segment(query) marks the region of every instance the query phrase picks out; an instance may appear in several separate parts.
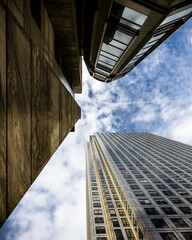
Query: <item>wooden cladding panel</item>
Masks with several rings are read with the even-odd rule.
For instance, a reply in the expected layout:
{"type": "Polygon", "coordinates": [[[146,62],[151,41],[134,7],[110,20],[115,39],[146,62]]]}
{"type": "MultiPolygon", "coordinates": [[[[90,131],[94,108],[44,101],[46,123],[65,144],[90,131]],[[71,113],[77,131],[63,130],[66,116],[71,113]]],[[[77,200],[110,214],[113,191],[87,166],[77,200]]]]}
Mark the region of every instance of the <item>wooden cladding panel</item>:
{"type": "Polygon", "coordinates": [[[67,135],[68,123],[68,118],[67,111],[68,113],[67,109],[69,108],[67,96],[68,91],[64,88],[61,86],[63,85],[60,81],[60,134],[59,139],[60,137],[60,144],[66,136],[67,135]]]}
{"type": "Polygon", "coordinates": [[[8,197],[7,216],[9,215],[20,200],[31,184],[31,90],[30,67],[30,43],[23,32],[14,21],[12,17],[8,15],[7,27],[8,31],[7,36],[7,94],[8,92],[7,101],[7,139],[8,147],[7,145],[8,177],[8,197]]]}
{"type": "Polygon", "coordinates": [[[50,148],[48,125],[48,101],[49,103],[48,94],[48,82],[47,65],[45,60],[40,52],[35,45],[32,45],[32,182],[35,179],[48,160],[48,156],[50,156],[49,152],[50,148]]]}
{"type": "Polygon", "coordinates": [[[49,102],[49,123],[50,139],[50,143],[51,155],[53,154],[59,145],[59,119],[60,121],[59,114],[59,90],[60,92],[59,83],[60,81],[51,70],[50,68],[49,71],[49,95],[50,93],[49,102]]]}
{"type": "Polygon", "coordinates": [[[0,6],[0,228],[6,218],[6,21],[6,17],[5,10],[0,6]]]}

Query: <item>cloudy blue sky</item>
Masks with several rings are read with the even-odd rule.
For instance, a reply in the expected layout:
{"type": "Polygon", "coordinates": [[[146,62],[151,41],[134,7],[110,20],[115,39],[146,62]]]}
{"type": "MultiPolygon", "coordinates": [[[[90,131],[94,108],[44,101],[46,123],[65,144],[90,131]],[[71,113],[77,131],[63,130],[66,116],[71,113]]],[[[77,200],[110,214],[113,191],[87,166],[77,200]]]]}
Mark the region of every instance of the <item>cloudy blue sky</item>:
{"type": "Polygon", "coordinates": [[[85,145],[89,138],[89,135],[99,132],[150,132],[186,143],[192,145],[192,18],[165,42],[125,77],[111,83],[105,84],[91,78],[88,73],[85,66],[83,68],[83,93],[75,96],[82,110],[82,118],[76,125],[75,133],[70,133],[61,145],[35,182],[6,222],[0,231],[0,240],[7,240],[76,240],[86,240],[86,214],[85,181],[85,145]]]}

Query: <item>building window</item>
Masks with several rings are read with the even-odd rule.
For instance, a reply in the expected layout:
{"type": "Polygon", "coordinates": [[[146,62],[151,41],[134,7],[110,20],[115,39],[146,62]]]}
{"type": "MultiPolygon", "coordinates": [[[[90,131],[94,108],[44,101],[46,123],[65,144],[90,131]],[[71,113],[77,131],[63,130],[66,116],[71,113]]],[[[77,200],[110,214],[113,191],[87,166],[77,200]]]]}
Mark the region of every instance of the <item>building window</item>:
{"type": "Polygon", "coordinates": [[[104,223],[104,221],[103,217],[99,217],[95,218],[95,223],[104,223]]]}
{"type": "Polygon", "coordinates": [[[119,200],[118,196],[114,195],[116,196],[113,196],[114,200],[119,200]]]}
{"type": "Polygon", "coordinates": [[[93,203],[93,207],[101,207],[101,204],[99,203],[93,203]]]}
{"type": "Polygon", "coordinates": [[[175,198],[170,198],[171,201],[175,204],[183,204],[183,201],[181,199],[175,198]]]}
{"type": "Polygon", "coordinates": [[[109,202],[110,201],[107,202],[108,208],[113,208],[114,207],[112,202],[111,201],[109,202]]]}
{"type": "Polygon", "coordinates": [[[154,183],[161,183],[161,181],[157,179],[152,179],[150,180],[154,183]]]}
{"type": "Polygon", "coordinates": [[[128,238],[128,240],[135,240],[134,234],[133,233],[131,229],[125,229],[126,234],[128,238]]]}
{"type": "Polygon", "coordinates": [[[130,185],[130,188],[134,190],[135,189],[140,189],[138,185],[130,185]]]}
{"type": "Polygon", "coordinates": [[[186,200],[192,204],[192,198],[186,198],[186,200]]]}
{"type": "Polygon", "coordinates": [[[125,216],[125,213],[123,209],[119,209],[118,212],[119,210],[119,215],[121,216],[125,216]]]}
{"type": "Polygon", "coordinates": [[[156,191],[149,191],[149,194],[152,196],[159,196],[160,194],[156,191]]]}
{"type": "Polygon", "coordinates": [[[91,186],[97,186],[97,183],[91,183],[91,186]]]}
{"type": "Polygon", "coordinates": [[[145,189],[152,189],[154,188],[150,185],[143,185],[145,189]]]}
{"type": "Polygon", "coordinates": [[[169,184],[170,187],[174,189],[178,189],[179,187],[179,185],[177,184],[169,184]]]}
{"type": "Polygon", "coordinates": [[[107,200],[111,200],[111,196],[109,195],[107,195],[106,198],[107,200]]]}
{"type": "Polygon", "coordinates": [[[145,196],[145,194],[141,191],[136,191],[133,193],[137,196],[145,196]]]}
{"type": "Polygon", "coordinates": [[[148,205],[152,203],[147,199],[139,199],[139,202],[143,205],[148,205]]]}
{"type": "Polygon", "coordinates": [[[186,191],[184,190],[183,190],[177,190],[177,193],[181,195],[182,196],[186,196],[190,194],[186,191]]]}
{"type": "Polygon", "coordinates": [[[147,183],[149,182],[145,179],[142,179],[138,181],[141,183],[147,183]]]}
{"type": "Polygon", "coordinates": [[[97,192],[92,192],[92,196],[96,196],[100,194],[97,192]]]}
{"type": "Polygon", "coordinates": [[[181,218],[172,218],[174,219],[170,219],[177,228],[189,227],[187,223],[181,218]]]}
{"type": "Polygon", "coordinates": [[[162,219],[151,219],[151,220],[156,228],[168,228],[168,226],[166,222],[162,219]]]}
{"type": "Polygon", "coordinates": [[[166,215],[170,215],[177,214],[175,211],[172,207],[162,207],[163,212],[164,211],[166,215]]]}
{"type": "Polygon", "coordinates": [[[162,198],[157,198],[159,199],[153,199],[159,204],[167,204],[167,202],[162,198]]]}
{"type": "Polygon", "coordinates": [[[98,190],[98,188],[96,187],[92,187],[92,190],[98,190]]]}
{"type": "Polygon", "coordinates": [[[116,239],[119,240],[124,240],[123,233],[122,235],[121,229],[114,229],[116,235],[116,239]]]}
{"type": "Polygon", "coordinates": [[[192,232],[182,232],[182,234],[185,238],[187,240],[191,240],[192,238],[192,232]]]}
{"type": "Polygon", "coordinates": [[[96,179],[91,179],[91,182],[96,182],[96,179]]]}
{"type": "Polygon", "coordinates": [[[98,226],[100,227],[96,227],[96,234],[105,234],[106,233],[105,228],[104,226],[98,226]]]}
{"type": "Polygon", "coordinates": [[[163,240],[177,240],[177,237],[173,234],[175,233],[160,233],[161,236],[163,240]]]}
{"type": "Polygon", "coordinates": [[[97,240],[107,240],[107,237],[97,237],[97,240]]]}
{"type": "Polygon", "coordinates": [[[156,186],[160,189],[165,189],[166,188],[165,185],[161,184],[156,186]]]}
{"type": "Polygon", "coordinates": [[[111,209],[109,210],[111,217],[116,216],[116,213],[114,209],[111,209]]]}
{"type": "Polygon", "coordinates": [[[163,191],[163,192],[166,196],[170,196],[174,194],[170,191],[168,189],[167,191],[163,191]]]}
{"type": "Polygon", "coordinates": [[[155,208],[144,208],[147,214],[150,215],[159,215],[159,214],[155,208]]]}
{"type": "Polygon", "coordinates": [[[179,207],[180,210],[185,214],[191,214],[192,212],[192,210],[188,207],[179,207]]]}
{"type": "Polygon", "coordinates": [[[41,0],[31,0],[31,14],[37,25],[40,30],[41,30],[41,0]]]}
{"type": "Polygon", "coordinates": [[[121,201],[117,201],[115,202],[117,207],[122,207],[121,203],[119,202],[121,201]]]}
{"type": "Polygon", "coordinates": [[[117,218],[112,218],[111,221],[112,219],[113,227],[120,227],[119,223],[117,218]]]}
{"type": "Polygon", "coordinates": [[[94,210],[94,215],[102,215],[102,210],[94,210]]]}
{"type": "Polygon", "coordinates": [[[93,197],[93,201],[100,201],[100,198],[98,197],[93,197]]]}
{"type": "Polygon", "coordinates": [[[129,227],[130,225],[128,222],[127,218],[121,218],[123,226],[125,227],[129,227]]]}

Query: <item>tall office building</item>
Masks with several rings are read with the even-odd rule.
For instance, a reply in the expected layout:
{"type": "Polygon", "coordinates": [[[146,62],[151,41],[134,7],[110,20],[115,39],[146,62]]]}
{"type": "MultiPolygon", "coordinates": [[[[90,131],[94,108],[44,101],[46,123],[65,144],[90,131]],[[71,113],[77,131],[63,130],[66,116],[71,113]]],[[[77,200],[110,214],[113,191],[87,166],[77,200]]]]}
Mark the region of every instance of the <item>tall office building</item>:
{"type": "Polygon", "coordinates": [[[74,125],[81,116],[81,110],[75,100],[75,93],[81,93],[82,84],[81,81],[81,53],[79,17],[81,11],[78,0],[57,1],[45,0],[0,0],[0,228],[28,189],[66,136],[70,131],[74,131],[74,125]]]}
{"type": "Polygon", "coordinates": [[[192,16],[192,2],[187,0],[114,0],[92,0],[94,1],[85,0],[85,26],[84,57],[90,73],[95,78],[101,81],[109,82],[123,76],[129,72],[165,40],[192,16]]]}
{"type": "Polygon", "coordinates": [[[90,141],[87,145],[86,157],[87,163],[87,239],[92,240],[111,240],[116,239],[121,240],[125,239],[171,240],[183,239],[192,240],[192,147],[187,145],[148,133],[102,133],[90,137],[90,141]]]}

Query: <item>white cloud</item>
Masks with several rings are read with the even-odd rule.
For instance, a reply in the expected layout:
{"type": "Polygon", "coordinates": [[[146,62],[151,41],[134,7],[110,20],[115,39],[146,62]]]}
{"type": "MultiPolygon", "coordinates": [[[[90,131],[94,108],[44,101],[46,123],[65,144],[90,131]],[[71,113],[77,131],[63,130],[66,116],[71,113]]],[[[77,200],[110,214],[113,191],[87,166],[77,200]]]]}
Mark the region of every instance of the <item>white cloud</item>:
{"type": "Polygon", "coordinates": [[[169,109],[172,113],[171,117],[170,115],[170,120],[168,123],[168,127],[164,129],[157,131],[157,134],[162,135],[181,142],[192,145],[192,105],[191,105],[184,109],[180,108],[169,109]]]}

